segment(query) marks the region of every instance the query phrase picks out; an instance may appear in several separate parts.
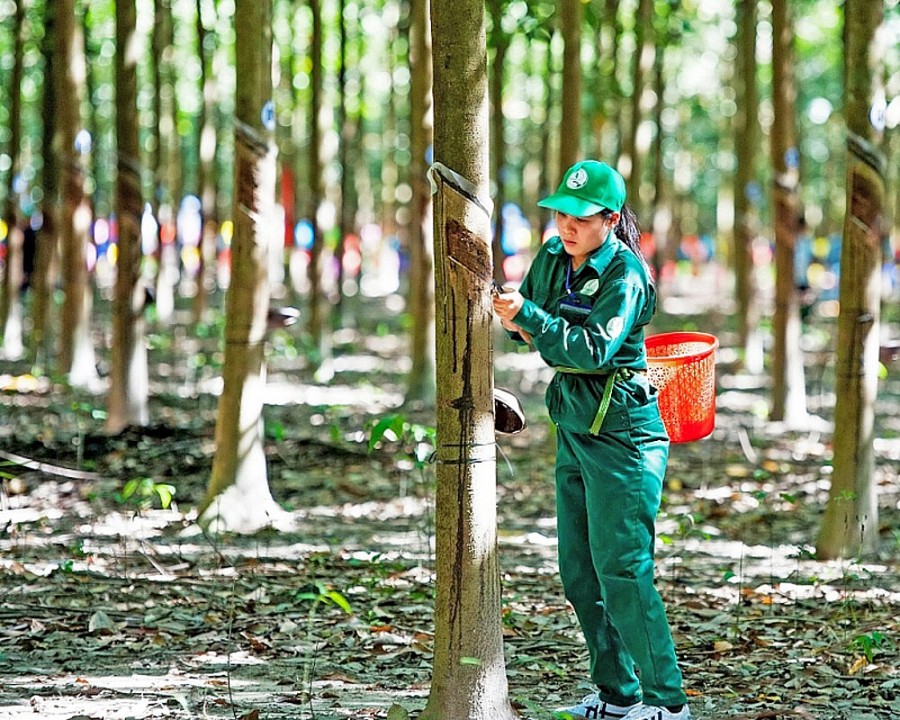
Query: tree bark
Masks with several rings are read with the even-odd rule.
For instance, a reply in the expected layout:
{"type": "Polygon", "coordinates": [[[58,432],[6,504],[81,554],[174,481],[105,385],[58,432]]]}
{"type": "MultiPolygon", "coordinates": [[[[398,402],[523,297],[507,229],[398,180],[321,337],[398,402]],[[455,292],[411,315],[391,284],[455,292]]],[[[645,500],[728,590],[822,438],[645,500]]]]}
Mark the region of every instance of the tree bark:
{"type": "MultiPolygon", "coordinates": [[[[554,91],[553,77],[555,73],[553,45],[552,37],[556,29],[551,27],[549,31],[550,35],[546,41],[545,68],[542,79],[545,84],[545,95],[543,115],[544,121],[540,131],[540,147],[539,164],[540,170],[538,199],[544,197],[552,192],[562,177],[553,172],[551,161],[552,153],[552,120],[556,97],[554,91]]],[[[546,208],[537,207],[539,242],[541,235],[551,219],[551,211],[546,208]]]]}
{"type": "Polygon", "coordinates": [[[773,376],[772,419],[785,422],[790,427],[803,428],[808,420],[804,366],[800,341],[802,332],[798,292],[795,280],[795,243],[800,228],[798,195],[799,175],[799,152],[795,119],[796,105],[796,85],[793,74],[794,58],[792,42],[793,33],[787,0],[773,0],[773,125],[771,130],[772,198],[775,244],[776,281],[772,372],[773,376]]]}
{"type": "MultiPolygon", "coordinates": [[[[670,34],[661,28],[656,32],[657,46],[653,71],[655,100],[653,111],[653,120],[656,130],[653,144],[652,223],[652,230],[654,241],[654,252],[651,260],[657,279],[661,275],[666,255],[666,246],[674,240],[671,233],[673,212],[670,188],[665,168],[664,158],[665,150],[665,134],[663,118],[666,105],[664,101],[665,81],[665,57],[670,38],[670,34]]],[[[657,291],[661,286],[657,282],[657,291]]]]}
{"type": "Polygon", "coordinates": [[[16,201],[15,180],[19,169],[20,147],[22,136],[22,86],[26,0],[15,0],[13,51],[13,66],[10,74],[9,139],[8,152],[10,163],[3,216],[7,226],[6,252],[3,283],[3,300],[0,318],[3,322],[3,342],[0,355],[9,360],[18,360],[24,355],[23,330],[23,308],[21,298],[21,289],[24,278],[23,265],[23,228],[18,220],[19,212],[16,201]]]}
{"type": "Polygon", "coordinates": [[[436,536],[436,582],[433,680],[423,720],[511,720],[516,716],[508,700],[500,611],[500,579],[496,530],[496,465],[493,420],[492,321],[488,287],[492,277],[488,188],[488,111],[484,9],[481,0],[434,0],[431,15],[434,50],[435,151],[436,166],[431,173],[437,185],[434,206],[437,361],[436,536]]]}
{"type": "Polygon", "coordinates": [[[752,188],[756,177],[754,164],[757,153],[759,135],[756,48],[757,0],[738,0],[738,41],[735,78],[738,111],[735,117],[735,141],[737,165],[735,175],[734,202],[734,267],[738,328],[738,343],[745,369],[753,373],[761,373],[763,369],[763,353],[761,336],[758,329],[760,313],[758,305],[753,254],[753,247],[756,236],[756,213],[752,197],[752,188]]]}
{"type": "Polygon", "coordinates": [[[603,22],[605,27],[610,29],[611,35],[608,48],[609,68],[609,97],[606,101],[608,123],[614,131],[614,145],[611,157],[618,158],[622,151],[621,112],[622,89],[619,79],[619,50],[622,33],[621,19],[619,13],[619,0],[604,0],[603,22]]]}
{"type": "Polygon", "coordinates": [[[59,70],[56,42],[56,3],[45,4],[43,47],[44,65],[43,108],[44,116],[41,152],[43,163],[42,181],[44,197],[41,207],[43,215],[43,224],[38,233],[35,266],[32,282],[33,312],[33,325],[31,339],[31,359],[33,365],[40,366],[48,361],[50,346],[49,310],[52,304],[51,292],[58,246],[59,167],[58,154],[54,146],[57,125],[56,76],[59,70]]]}
{"type": "Polygon", "coordinates": [[[116,130],[117,152],[116,205],[119,228],[117,271],[113,312],[113,337],[111,351],[111,381],[108,399],[107,430],[116,433],[131,425],[145,426],[149,421],[149,382],[143,316],[145,292],[140,280],[142,253],[141,236],[141,217],[143,208],[138,118],[137,113],[137,67],[141,50],[136,28],[137,14],[135,0],[119,0],[116,4],[116,130]]]}
{"type": "Polygon", "coordinates": [[[59,150],[61,173],[61,191],[60,234],[62,250],[63,284],[65,297],[62,309],[59,356],[58,361],[60,372],[67,374],[71,384],[77,387],[90,387],[97,379],[94,348],[90,331],[92,296],[89,282],[86,255],[91,219],[91,212],[85,190],[83,159],[76,148],[76,138],[82,123],[80,112],[84,95],[85,63],[81,30],[75,21],[74,0],[57,0],[56,32],[59,69],[55,76],[58,105],[57,146],[59,150]]]}
{"type": "Polygon", "coordinates": [[[580,57],[581,45],[581,26],[583,13],[581,0],[559,0],[558,9],[560,20],[560,28],[563,38],[562,107],[558,180],[561,179],[568,168],[580,159],[581,147],[581,125],[582,70],[580,57]]]}
{"type": "Polygon", "coordinates": [[[310,141],[308,149],[309,182],[310,186],[309,216],[313,229],[313,244],[309,264],[309,331],[313,347],[317,349],[316,366],[316,379],[320,382],[329,382],[334,375],[329,314],[330,305],[324,280],[327,253],[323,233],[318,221],[318,211],[322,201],[322,130],[320,124],[320,116],[322,108],[323,62],[322,54],[323,36],[321,0],[309,0],[312,13],[312,32],[310,46],[311,61],[310,66],[310,141]]]}
{"type": "MultiPolygon", "coordinates": [[[[216,235],[218,230],[217,189],[215,174],[215,155],[217,140],[217,131],[214,117],[217,101],[217,87],[212,67],[213,50],[207,49],[207,38],[216,38],[215,34],[208,31],[204,18],[204,0],[197,0],[197,19],[196,23],[200,64],[200,84],[202,99],[197,122],[198,130],[198,190],[201,203],[201,220],[202,224],[199,257],[200,263],[197,274],[197,290],[193,305],[195,324],[200,322],[208,303],[208,295],[216,289],[216,235]]],[[[215,5],[210,12],[215,16],[215,5]]]]}
{"type": "MultiPolygon", "coordinates": [[[[338,235],[336,253],[337,286],[336,303],[333,313],[333,328],[344,327],[347,308],[344,293],[346,240],[354,230],[355,202],[353,195],[353,175],[350,171],[350,148],[353,141],[352,124],[349,119],[348,102],[348,47],[349,43],[346,12],[346,0],[339,0],[337,21],[339,33],[339,66],[337,76],[338,104],[336,110],[335,125],[339,134],[339,142],[337,154],[337,163],[340,170],[340,205],[338,219],[338,235]]],[[[412,94],[411,102],[416,103],[418,99],[411,87],[412,94]]],[[[415,74],[416,68],[412,65],[410,74],[415,74]]]]}
{"type": "Polygon", "coordinates": [[[153,158],[155,162],[152,166],[156,180],[156,186],[154,214],[158,224],[158,236],[159,240],[155,298],[156,320],[164,325],[171,322],[175,305],[175,288],[178,272],[178,260],[177,247],[172,240],[171,226],[175,223],[181,191],[180,184],[180,158],[177,128],[176,71],[174,64],[174,22],[172,12],[172,0],[155,0],[155,23],[153,39],[156,127],[157,150],[153,158]]]}
{"type": "Polygon", "coordinates": [[[835,387],[836,392],[833,471],[828,503],[817,543],[818,558],[852,557],[873,550],[878,536],[878,501],[874,477],[874,410],[878,377],[880,318],[881,240],[884,229],[885,187],[885,166],[880,144],[884,128],[874,110],[882,93],[883,48],[879,44],[878,31],[883,21],[884,4],[867,0],[847,0],[846,93],[845,116],[848,130],[847,201],[842,243],[835,387]]]}
{"type": "Polygon", "coordinates": [[[201,522],[223,531],[252,532],[279,522],[283,515],[270,494],[263,442],[263,399],[266,376],[264,356],[269,293],[268,274],[269,237],[275,228],[267,226],[275,196],[275,155],[272,128],[262,122],[272,98],[271,56],[272,52],[271,3],[244,2],[236,4],[236,60],[235,155],[236,161],[233,215],[235,226],[232,244],[232,275],[226,303],[224,386],[219,402],[216,430],[216,452],[206,496],[199,508],[201,522]]]}
{"type": "Polygon", "coordinates": [[[431,57],[431,39],[429,19],[430,0],[418,0],[411,4],[412,20],[410,31],[411,43],[411,155],[412,216],[409,235],[411,272],[410,270],[409,307],[412,318],[411,357],[412,361],[405,402],[432,403],[435,397],[435,337],[432,208],[426,172],[426,156],[433,139],[431,112],[433,72],[431,57]]]}
{"type": "Polygon", "coordinates": [[[630,205],[641,215],[641,202],[640,191],[644,156],[647,152],[647,147],[641,147],[640,130],[644,114],[643,100],[645,83],[654,65],[655,59],[655,42],[653,30],[653,0],[639,0],[635,22],[635,36],[636,50],[632,72],[631,115],[625,140],[623,169],[627,182],[627,195],[630,205]]]}
{"type": "Polygon", "coordinates": [[[503,207],[506,201],[505,190],[504,165],[506,161],[506,145],[504,139],[504,130],[503,97],[506,56],[509,44],[509,38],[502,28],[503,6],[502,0],[490,0],[488,4],[492,20],[492,34],[494,53],[490,70],[491,74],[490,92],[491,122],[490,140],[491,144],[491,177],[495,188],[494,199],[495,204],[493,225],[492,244],[494,279],[502,285],[505,280],[502,264],[504,257],[502,246],[502,237],[504,229],[503,207]]]}

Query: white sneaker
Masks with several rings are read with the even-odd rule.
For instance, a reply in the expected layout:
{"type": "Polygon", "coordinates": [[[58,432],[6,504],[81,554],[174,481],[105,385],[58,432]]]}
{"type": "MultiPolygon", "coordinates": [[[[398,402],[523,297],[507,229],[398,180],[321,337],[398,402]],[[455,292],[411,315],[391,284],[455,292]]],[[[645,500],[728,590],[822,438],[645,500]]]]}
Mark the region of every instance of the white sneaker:
{"type": "Polygon", "coordinates": [[[641,703],[625,706],[621,706],[606,702],[600,699],[598,691],[584,697],[579,704],[569,707],[560,709],[554,712],[554,717],[558,720],[624,720],[626,716],[630,717],[630,713],[642,707],[641,703]]]}
{"type": "Polygon", "coordinates": [[[663,707],[644,705],[643,704],[629,711],[622,720],[691,720],[691,715],[688,706],[685,704],[679,712],[673,712],[663,707]]]}

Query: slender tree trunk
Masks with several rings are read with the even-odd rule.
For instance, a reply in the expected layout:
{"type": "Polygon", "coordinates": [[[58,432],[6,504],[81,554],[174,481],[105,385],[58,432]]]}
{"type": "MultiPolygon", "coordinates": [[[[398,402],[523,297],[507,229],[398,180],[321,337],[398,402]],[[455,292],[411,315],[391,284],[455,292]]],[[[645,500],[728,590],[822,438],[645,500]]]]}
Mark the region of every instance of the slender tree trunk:
{"type": "Polygon", "coordinates": [[[411,262],[409,304],[412,320],[411,358],[412,363],[406,396],[406,402],[433,402],[435,395],[435,364],[434,351],[435,336],[432,211],[430,191],[426,175],[426,156],[433,139],[433,130],[431,118],[432,83],[431,42],[429,16],[430,4],[429,0],[418,0],[411,5],[412,21],[410,30],[411,46],[410,62],[412,71],[411,90],[411,154],[412,216],[409,233],[411,262]]]}
{"type": "MultiPolygon", "coordinates": [[[[199,81],[203,98],[197,123],[199,130],[198,153],[198,188],[201,205],[202,228],[199,252],[200,264],[197,275],[198,286],[193,309],[195,322],[200,322],[208,302],[208,295],[214,292],[216,287],[216,237],[218,229],[217,194],[217,185],[215,177],[215,158],[217,135],[214,115],[217,101],[217,85],[211,68],[213,51],[207,48],[207,44],[215,39],[215,34],[208,31],[204,19],[206,3],[202,0],[197,0],[197,36],[201,71],[199,81]]],[[[215,5],[211,4],[211,15],[215,18],[215,5]]]]}
{"type": "Polygon", "coordinates": [[[110,125],[107,119],[114,113],[114,103],[103,91],[106,76],[97,66],[106,59],[102,57],[103,39],[98,37],[102,32],[101,28],[106,18],[107,8],[98,9],[98,0],[80,0],[80,9],[76,9],[84,40],[84,53],[86,62],[85,91],[87,106],[83,116],[84,127],[90,139],[90,145],[83,158],[85,175],[91,179],[89,201],[93,217],[108,217],[112,212],[114,175],[110,134],[104,130],[110,125]]]}
{"type": "Polygon", "coordinates": [[[770,135],[773,178],[772,197],[775,243],[776,288],[775,292],[772,419],[786,422],[791,427],[803,427],[808,419],[804,367],[800,344],[802,328],[800,318],[798,293],[795,280],[794,259],[800,212],[798,200],[799,170],[799,153],[795,120],[796,86],[793,75],[794,60],[792,44],[793,32],[786,0],[772,0],[773,28],[773,97],[774,119],[770,135]]]}
{"type": "Polygon", "coordinates": [[[652,229],[654,240],[654,253],[652,259],[652,264],[658,278],[661,273],[664,261],[666,245],[671,241],[672,206],[664,162],[665,133],[663,120],[665,81],[664,67],[666,46],[668,35],[665,31],[660,30],[657,35],[658,40],[654,69],[654,91],[656,98],[654,109],[653,121],[656,129],[652,153],[653,161],[653,176],[652,229]]]}
{"type": "Polygon", "coordinates": [[[503,207],[506,201],[504,170],[506,159],[506,146],[504,138],[503,96],[506,56],[510,40],[502,28],[503,6],[502,0],[490,0],[488,4],[492,19],[494,52],[493,61],[490,68],[491,78],[489,89],[491,101],[491,131],[490,135],[491,153],[491,176],[495,189],[492,247],[494,272],[494,278],[500,285],[504,283],[502,238],[504,230],[503,207]]]}
{"type": "Polygon", "coordinates": [[[581,45],[581,26],[583,13],[581,0],[559,0],[558,7],[560,18],[560,28],[564,43],[564,51],[562,89],[562,111],[560,141],[559,172],[558,178],[562,178],[566,170],[580,159],[581,147],[581,122],[582,70],[580,57],[581,45]]]}
{"type": "Polygon", "coordinates": [[[60,371],[68,375],[70,383],[78,387],[87,387],[97,379],[94,349],[90,331],[92,296],[89,284],[86,254],[91,218],[91,212],[86,194],[83,161],[76,149],[76,137],[82,124],[79,110],[84,96],[85,66],[81,30],[75,21],[74,0],[55,0],[57,4],[57,31],[59,70],[56,74],[58,106],[57,145],[60,157],[62,198],[60,220],[60,233],[62,249],[63,284],[65,297],[62,309],[60,345],[58,358],[60,371]]]}
{"type": "Polygon", "coordinates": [[[512,720],[516,715],[509,703],[500,619],[500,582],[496,529],[496,465],[493,420],[492,321],[489,286],[492,277],[488,188],[488,106],[484,17],[482,0],[435,0],[431,13],[434,48],[435,148],[437,191],[435,195],[437,378],[436,519],[436,581],[434,663],[431,689],[423,720],[512,720]]]}
{"type": "Polygon", "coordinates": [[[620,80],[619,53],[621,40],[623,33],[622,24],[619,12],[620,0],[606,0],[605,7],[605,14],[606,22],[612,29],[612,39],[610,51],[612,60],[610,71],[612,82],[612,91],[610,101],[611,108],[609,114],[610,122],[615,131],[615,144],[612,156],[617,158],[622,154],[623,141],[621,127],[622,123],[621,110],[623,93],[620,80]]]}
{"type": "Polygon", "coordinates": [[[269,294],[268,255],[272,227],[267,226],[275,196],[275,153],[272,129],[262,122],[266,107],[272,100],[272,36],[270,3],[241,2],[236,5],[235,22],[236,34],[235,187],[233,207],[232,277],[226,303],[224,385],[219,404],[216,428],[216,452],[206,496],[199,508],[201,520],[221,530],[252,532],[279,521],[282,515],[269,490],[263,440],[263,400],[266,378],[264,355],[269,294]]]}
{"type": "Polygon", "coordinates": [[[878,377],[880,317],[881,243],[886,195],[884,158],[879,147],[884,127],[872,123],[872,110],[882,92],[883,47],[879,44],[878,31],[883,21],[884,4],[867,0],[846,0],[847,22],[845,116],[848,130],[847,203],[841,255],[840,304],[836,358],[836,393],[833,470],[830,493],[817,545],[819,559],[850,557],[873,550],[878,536],[878,501],[874,477],[874,410],[878,377]]]}
{"type": "Polygon", "coordinates": [[[31,342],[32,364],[39,367],[47,363],[50,349],[49,310],[52,304],[51,290],[53,283],[55,262],[58,246],[59,167],[58,154],[53,146],[57,128],[56,77],[59,70],[56,42],[56,3],[45,4],[43,52],[44,61],[42,158],[43,162],[42,181],[44,197],[41,207],[43,215],[43,224],[38,233],[35,267],[32,281],[33,305],[33,324],[31,342]]]}
{"type": "MultiPolygon", "coordinates": [[[[552,169],[551,156],[551,146],[553,110],[556,100],[553,79],[555,71],[552,35],[554,30],[550,29],[551,37],[547,38],[545,59],[546,65],[543,78],[546,84],[546,93],[543,112],[544,122],[540,130],[541,141],[540,164],[539,197],[544,197],[554,190],[557,183],[562,179],[562,175],[556,176],[552,169]]],[[[550,221],[551,211],[545,208],[538,208],[539,225],[538,229],[539,237],[550,221]]]]}
{"type": "Polygon", "coordinates": [[[309,268],[309,330],[313,346],[318,350],[316,379],[321,382],[328,382],[334,374],[328,312],[330,306],[324,281],[327,262],[327,254],[323,233],[318,220],[318,213],[322,200],[322,130],[320,125],[323,85],[323,36],[321,0],[309,0],[312,13],[313,24],[310,48],[311,57],[310,143],[308,149],[309,181],[310,185],[309,214],[314,236],[309,268]]]}
{"type": "Polygon", "coordinates": [[[756,235],[756,217],[750,189],[755,181],[755,160],[758,150],[759,127],[758,118],[758,95],[756,83],[756,36],[757,0],[738,0],[738,43],[735,76],[738,100],[738,110],[735,120],[735,143],[737,159],[734,195],[734,267],[739,333],[738,345],[742,352],[744,368],[753,373],[761,373],[763,369],[762,342],[758,327],[760,314],[758,305],[753,254],[753,246],[756,235]]]}
{"type": "Polygon", "coordinates": [[[16,200],[15,181],[19,169],[20,147],[22,136],[21,110],[22,106],[22,87],[26,0],[15,0],[13,51],[13,67],[10,75],[9,138],[8,152],[10,163],[3,216],[7,225],[6,256],[3,283],[4,296],[0,316],[3,322],[3,344],[0,350],[0,356],[10,360],[18,360],[24,355],[23,332],[23,313],[21,290],[24,277],[23,270],[23,229],[18,220],[19,213],[16,200]]]}
{"type": "MultiPolygon", "coordinates": [[[[618,144],[618,123],[620,88],[617,80],[619,31],[618,22],[618,0],[597,0],[598,10],[601,26],[597,36],[597,75],[593,89],[598,117],[594,121],[594,157],[603,158],[610,149],[611,145],[608,141],[610,133],[614,132],[618,144]]],[[[609,157],[616,158],[620,151],[614,147],[609,157]]]]}
{"type": "Polygon", "coordinates": [[[180,196],[180,168],[177,133],[174,52],[174,32],[171,0],[155,0],[155,24],[153,40],[156,94],[155,98],[157,139],[158,145],[153,168],[157,183],[157,204],[155,215],[159,228],[158,270],[156,280],[156,319],[163,324],[169,324],[172,319],[175,303],[175,288],[178,272],[178,255],[172,228],[175,222],[180,196]]]}
{"type": "Polygon", "coordinates": [[[275,5],[276,10],[280,9],[282,16],[276,14],[275,27],[281,22],[287,24],[286,41],[281,46],[277,45],[281,64],[278,74],[279,90],[278,95],[284,99],[284,106],[279,106],[276,98],[277,117],[287,116],[287,122],[278,122],[276,129],[276,142],[278,150],[279,175],[278,180],[284,215],[283,245],[281,258],[287,294],[291,296],[302,291],[302,283],[297,283],[294,273],[297,268],[296,261],[301,257],[296,248],[295,229],[298,221],[305,211],[298,198],[305,197],[304,193],[298,191],[298,148],[297,131],[301,123],[297,122],[298,114],[298,93],[294,81],[296,74],[297,45],[294,24],[299,14],[294,12],[293,2],[283,0],[275,5]]]}
{"type": "Polygon", "coordinates": [[[117,271],[113,317],[113,337],[111,351],[111,381],[108,401],[107,430],[116,433],[131,425],[146,425],[149,421],[149,384],[143,315],[145,291],[140,282],[142,253],[141,230],[142,199],[139,130],[137,111],[137,68],[141,50],[136,28],[137,14],[135,0],[119,0],[116,4],[116,128],[117,150],[116,208],[119,228],[117,271]]]}
{"type": "Polygon", "coordinates": [[[346,308],[344,290],[344,263],[346,248],[346,239],[353,230],[352,175],[349,170],[349,149],[352,139],[350,132],[351,126],[348,115],[347,91],[348,47],[347,19],[345,16],[346,0],[339,0],[337,21],[339,33],[339,64],[337,80],[338,90],[338,102],[335,124],[339,132],[338,163],[341,175],[340,180],[340,204],[338,220],[338,238],[336,252],[337,286],[336,304],[333,313],[333,327],[343,327],[346,308]]]}
{"type": "Polygon", "coordinates": [[[631,109],[623,156],[624,161],[622,168],[627,179],[627,195],[629,204],[639,212],[641,207],[640,191],[644,157],[647,151],[647,147],[641,147],[640,129],[643,121],[644,113],[643,101],[645,83],[655,63],[655,41],[652,28],[653,12],[653,0],[639,0],[635,24],[635,41],[637,50],[635,54],[632,77],[631,109]]]}

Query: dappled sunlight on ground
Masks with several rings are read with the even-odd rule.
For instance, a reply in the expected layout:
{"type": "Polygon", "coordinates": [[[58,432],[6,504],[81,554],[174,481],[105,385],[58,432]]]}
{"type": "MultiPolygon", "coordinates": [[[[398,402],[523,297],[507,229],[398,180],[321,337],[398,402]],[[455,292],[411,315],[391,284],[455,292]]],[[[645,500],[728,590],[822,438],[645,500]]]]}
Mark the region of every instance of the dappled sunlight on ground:
{"type": "MultiPolygon", "coordinates": [[[[410,422],[433,423],[433,408],[402,409],[406,345],[400,335],[344,331],[337,339],[334,383],[316,384],[304,357],[279,350],[271,357],[265,407],[267,468],[272,494],[291,520],[287,532],[267,529],[250,537],[204,534],[192,508],[205,489],[213,457],[218,369],[213,364],[192,370],[173,360],[154,379],[153,426],[110,437],[103,432],[100,402],[14,369],[2,376],[0,450],[5,453],[0,514],[0,720],[99,718],[122,720],[259,717],[383,720],[393,702],[415,712],[426,700],[431,667],[434,522],[433,467],[413,460],[408,447],[388,436],[370,452],[367,433],[376,419],[397,411],[410,422]],[[156,495],[122,498],[123,485],[138,477],[175,487],[174,507],[161,511],[156,495]]],[[[657,531],[658,585],[667,605],[696,720],[808,716],[821,720],[888,720],[900,711],[900,586],[896,563],[900,522],[900,386],[895,365],[880,383],[875,459],[882,511],[879,553],[872,559],[819,563],[812,553],[831,474],[832,368],[810,349],[809,400],[817,421],[801,432],[768,422],[768,378],[736,371],[733,334],[697,280],[680,295],[666,298],[666,308],[685,315],[657,317],[660,332],[701,321],[721,339],[717,427],[704,441],[673,446],[657,531]]],[[[503,588],[502,611],[511,697],[526,720],[549,720],[548,710],[581,695],[588,662],[574,615],[565,603],[557,575],[553,474],[554,427],[547,421],[542,395],[553,373],[532,353],[517,352],[498,330],[494,359],[497,383],[520,394],[529,422],[524,434],[497,439],[498,538],[503,588]]]]}

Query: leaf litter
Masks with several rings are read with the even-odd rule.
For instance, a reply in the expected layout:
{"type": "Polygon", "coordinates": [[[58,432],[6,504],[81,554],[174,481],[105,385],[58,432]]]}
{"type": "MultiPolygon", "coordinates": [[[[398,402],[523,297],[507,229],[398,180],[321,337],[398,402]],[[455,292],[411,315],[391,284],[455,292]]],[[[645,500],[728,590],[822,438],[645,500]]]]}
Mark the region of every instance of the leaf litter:
{"type": "MultiPolygon", "coordinates": [[[[361,413],[348,408],[267,407],[267,418],[302,431],[266,443],[272,492],[297,519],[292,533],[264,532],[252,537],[205,536],[177,502],[203,492],[213,454],[209,412],[167,404],[167,423],[109,438],[95,426],[53,410],[54,393],[48,392],[28,402],[5,403],[15,429],[0,436],[0,447],[45,463],[95,473],[96,479],[76,479],[10,464],[4,466],[0,532],[0,719],[161,718],[385,718],[417,713],[427,699],[433,634],[429,470],[411,470],[396,443],[367,453],[361,413]],[[115,493],[136,474],[176,486],[175,505],[163,511],[151,497],[142,504],[123,502],[115,493]]],[[[900,482],[891,449],[877,456],[882,508],[880,560],[817,563],[811,548],[827,492],[827,445],[814,434],[770,433],[750,416],[724,411],[717,433],[701,443],[673,447],[664,504],[658,525],[659,588],[666,602],[695,718],[885,720],[900,713],[900,592],[895,563],[900,482]],[[753,458],[734,439],[736,425],[751,428],[753,458]]],[[[539,720],[583,691],[588,658],[573,614],[564,601],[556,572],[551,428],[537,421],[524,436],[500,440],[503,459],[498,465],[499,532],[504,590],[502,616],[511,699],[523,717],[539,720]]],[[[534,417],[541,417],[538,392],[527,398],[534,417]]]]}

